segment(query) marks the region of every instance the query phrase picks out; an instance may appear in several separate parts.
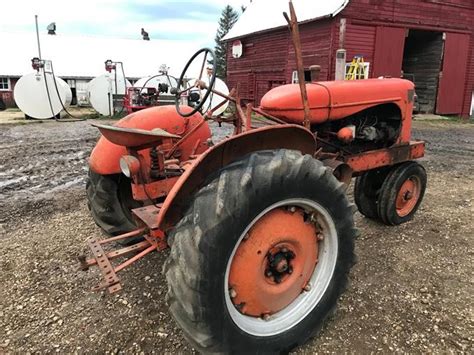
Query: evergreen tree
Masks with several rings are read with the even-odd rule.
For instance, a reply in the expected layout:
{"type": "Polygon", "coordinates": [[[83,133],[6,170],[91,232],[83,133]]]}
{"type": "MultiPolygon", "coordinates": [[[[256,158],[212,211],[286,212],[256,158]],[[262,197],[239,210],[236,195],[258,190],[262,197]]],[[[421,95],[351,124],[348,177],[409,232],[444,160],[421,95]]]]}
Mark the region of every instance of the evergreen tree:
{"type": "Polygon", "coordinates": [[[227,65],[226,61],[227,45],[221,41],[224,36],[228,33],[237,20],[239,16],[237,12],[228,4],[223,10],[221,16],[219,20],[219,25],[215,39],[216,44],[215,49],[217,68],[215,68],[216,74],[219,78],[225,79],[226,75],[227,65]]]}

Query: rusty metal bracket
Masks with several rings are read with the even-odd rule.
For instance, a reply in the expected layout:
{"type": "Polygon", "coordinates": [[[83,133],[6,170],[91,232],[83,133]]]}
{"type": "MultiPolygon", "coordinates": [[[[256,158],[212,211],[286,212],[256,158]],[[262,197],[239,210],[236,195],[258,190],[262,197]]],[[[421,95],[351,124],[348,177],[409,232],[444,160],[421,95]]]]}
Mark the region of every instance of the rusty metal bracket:
{"type": "Polygon", "coordinates": [[[158,230],[154,231],[150,231],[145,228],[141,228],[134,231],[121,235],[103,240],[99,240],[91,237],[87,239],[87,243],[94,257],[87,260],[85,256],[79,256],[80,266],[80,270],[87,270],[93,266],[97,266],[100,270],[103,277],[103,281],[91,289],[95,291],[107,289],[110,294],[119,291],[123,288],[117,273],[124,269],[154,250],[161,250],[167,247],[164,237],[164,233],[158,230]],[[103,245],[122,240],[135,237],[142,234],[145,239],[130,246],[106,252],[103,247],[103,245]],[[112,259],[123,257],[134,252],[138,253],[115,267],[112,263],[112,259]]]}
{"type": "Polygon", "coordinates": [[[96,240],[92,238],[87,239],[87,243],[91,250],[93,254],[97,264],[104,278],[104,281],[98,285],[92,288],[92,290],[97,291],[106,288],[108,289],[109,293],[118,292],[122,287],[120,281],[109,259],[106,255],[100,243],[96,240]]]}

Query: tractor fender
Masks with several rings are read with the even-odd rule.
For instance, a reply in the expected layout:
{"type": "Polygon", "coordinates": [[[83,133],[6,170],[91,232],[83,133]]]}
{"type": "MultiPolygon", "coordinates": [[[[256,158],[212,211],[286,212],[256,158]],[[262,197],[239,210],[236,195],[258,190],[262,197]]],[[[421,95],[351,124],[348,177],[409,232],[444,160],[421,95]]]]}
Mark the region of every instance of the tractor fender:
{"type": "Polygon", "coordinates": [[[307,129],[299,125],[289,124],[285,125],[271,126],[252,130],[229,138],[209,149],[194,160],[177,181],[168,194],[159,212],[157,224],[162,231],[173,227],[180,219],[189,197],[199,188],[203,185],[207,178],[212,174],[227,165],[250,153],[263,150],[284,149],[289,149],[312,155],[316,147],[316,141],[314,135],[307,129]]]}
{"type": "MultiPolygon", "coordinates": [[[[174,106],[160,106],[146,109],[130,114],[117,122],[114,126],[126,128],[135,128],[147,130],[152,130],[156,128],[160,128],[170,133],[183,136],[195,126],[201,123],[203,119],[201,114],[197,113],[188,118],[185,118],[178,114],[174,106]]],[[[119,162],[121,157],[128,154],[126,147],[118,145],[112,143],[102,136],[92,151],[89,161],[89,166],[91,170],[98,174],[103,175],[116,174],[121,173],[119,162]]],[[[208,149],[208,139],[212,136],[207,121],[192,133],[180,147],[182,160],[188,160],[190,155],[199,154],[208,149]]],[[[184,106],[182,109],[185,112],[192,109],[184,106]]]]}

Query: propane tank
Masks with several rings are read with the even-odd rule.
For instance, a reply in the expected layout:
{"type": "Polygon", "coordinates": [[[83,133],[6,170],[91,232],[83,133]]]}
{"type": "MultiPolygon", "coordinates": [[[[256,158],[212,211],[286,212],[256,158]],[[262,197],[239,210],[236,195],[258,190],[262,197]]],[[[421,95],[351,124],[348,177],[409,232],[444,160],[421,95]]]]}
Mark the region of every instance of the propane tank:
{"type": "MultiPolygon", "coordinates": [[[[226,100],[225,98],[217,94],[211,93],[206,100],[203,106],[203,114],[209,109],[211,109],[217,106],[226,100]]],[[[223,80],[216,78],[214,84],[214,89],[217,91],[226,95],[229,95],[229,89],[223,80]]],[[[229,104],[228,100],[226,103],[215,111],[213,113],[214,116],[218,116],[225,112],[229,104]]],[[[205,78],[201,79],[209,86],[209,78],[205,77],[205,78]]],[[[206,91],[204,89],[201,94],[204,95],[206,91]]],[[[196,90],[190,90],[192,91],[199,92],[198,88],[196,90]]],[[[188,82],[192,83],[196,80],[191,80],[188,82]]]]}
{"type": "Polygon", "coordinates": [[[28,74],[21,77],[16,84],[14,90],[14,97],[16,104],[25,115],[38,119],[46,119],[51,118],[59,114],[63,110],[63,106],[68,109],[72,99],[72,93],[68,84],[63,80],[54,76],[52,73],[44,72],[42,68],[36,72],[28,74]],[[55,85],[55,80],[59,94],[59,98],[55,85]],[[49,92],[49,100],[48,97],[48,90],[49,92]]]}
{"type": "Polygon", "coordinates": [[[117,73],[116,78],[114,73],[106,73],[95,78],[89,82],[87,91],[88,93],[89,101],[94,109],[99,113],[105,116],[114,115],[113,98],[113,94],[120,94],[125,95],[126,87],[132,87],[131,83],[122,76],[124,75],[117,73]]]}

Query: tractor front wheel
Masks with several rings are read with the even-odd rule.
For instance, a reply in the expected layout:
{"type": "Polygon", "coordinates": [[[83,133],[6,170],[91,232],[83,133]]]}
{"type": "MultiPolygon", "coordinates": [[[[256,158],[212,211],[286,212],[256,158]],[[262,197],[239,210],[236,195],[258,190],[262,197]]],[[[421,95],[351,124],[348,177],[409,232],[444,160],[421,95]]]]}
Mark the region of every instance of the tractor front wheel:
{"type": "Polygon", "coordinates": [[[372,219],[379,219],[377,205],[378,196],[383,183],[390,170],[386,168],[379,169],[368,171],[357,177],[355,181],[354,190],[354,201],[360,213],[366,217],[372,219]]]}
{"type": "MultiPolygon", "coordinates": [[[[113,236],[129,232],[137,228],[132,216],[131,209],[141,207],[139,203],[133,200],[130,180],[121,174],[109,175],[100,175],[90,170],[88,180],[86,186],[86,192],[88,200],[88,206],[97,225],[107,234],[113,236]]],[[[127,240],[128,244],[134,241],[127,240]]]]}
{"type": "Polygon", "coordinates": [[[398,225],[410,221],[414,216],[423,198],[425,192],[427,181],[427,177],[425,169],[421,165],[416,162],[411,161],[399,165],[392,169],[382,185],[377,204],[378,208],[378,214],[383,223],[387,225],[398,225]]]}
{"type": "Polygon", "coordinates": [[[186,337],[196,349],[202,352],[284,353],[314,336],[335,306],[346,285],[349,271],[354,261],[354,240],[356,233],[353,222],[351,206],[346,196],[344,187],[321,162],[294,151],[278,150],[257,152],[227,166],[212,176],[206,185],[197,192],[183,218],[169,235],[168,242],[172,250],[164,268],[168,284],[167,299],[171,313],[183,330],[186,337]]]}

